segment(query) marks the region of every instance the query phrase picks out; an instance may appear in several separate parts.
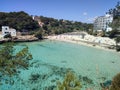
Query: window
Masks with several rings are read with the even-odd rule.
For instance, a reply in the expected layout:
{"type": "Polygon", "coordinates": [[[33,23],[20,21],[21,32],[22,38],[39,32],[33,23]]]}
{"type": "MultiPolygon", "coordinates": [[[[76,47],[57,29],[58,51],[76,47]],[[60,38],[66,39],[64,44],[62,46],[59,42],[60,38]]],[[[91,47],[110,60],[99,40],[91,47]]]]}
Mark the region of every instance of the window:
{"type": "Polygon", "coordinates": [[[9,32],[4,32],[5,34],[9,34],[9,32]]]}
{"type": "Polygon", "coordinates": [[[7,30],[7,28],[4,29],[7,30]]]}

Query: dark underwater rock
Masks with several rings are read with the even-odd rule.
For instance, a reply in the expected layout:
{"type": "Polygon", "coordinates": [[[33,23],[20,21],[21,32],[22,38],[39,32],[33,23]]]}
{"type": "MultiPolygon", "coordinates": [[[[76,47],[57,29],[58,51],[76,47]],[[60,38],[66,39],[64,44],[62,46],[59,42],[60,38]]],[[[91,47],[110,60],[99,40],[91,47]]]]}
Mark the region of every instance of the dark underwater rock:
{"type": "Polygon", "coordinates": [[[40,78],[40,74],[32,74],[30,77],[29,81],[32,83],[36,83],[36,81],[40,78]]]}
{"type": "Polygon", "coordinates": [[[80,75],[78,76],[80,81],[82,80],[82,76],[80,75]]]}
{"type": "Polygon", "coordinates": [[[89,77],[85,76],[81,79],[84,79],[82,80],[90,84],[93,84],[93,80],[88,78],[89,77]]]}
{"type": "Polygon", "coordinates": [[[47,78],[47,75],[43,75],[41,76],[43,80],[47,78]]]}
{"type": "Polygon", "coordinates": [[[100,83],[100,84],[102,88],[109,87],[112,83],[112,81],[110,80],[105,81],[104,83],[100,83]]]}
{"type": "Polygon", "coordinates": [[[51,80],[52,83],[56,81],[57,80],[51,80]]]}
{"type": "Polygon", "coordinates": [[[45,89],[43,90],[53,90],[57,87],[55,86],[48,86],[50,87],[45,87],[45,89]]]}
{"type": "Polygon", "coordinates": [[[112,63],[115,63],[113,60],[112,63]]]}
{"type": "Polygon", "coordinates": [[[39,90],[35,88],[34,88],[31,90],[39,90]]]}
{"type": "Polygon", "coordinates": [[[61,61],[61,63],[67,63],[67,61],[61,61]]]}
{"type": "Polygon", "coordinates": [[[106,77],[101,77],[101,78],[103,81],[106,80],[106,77]]]}

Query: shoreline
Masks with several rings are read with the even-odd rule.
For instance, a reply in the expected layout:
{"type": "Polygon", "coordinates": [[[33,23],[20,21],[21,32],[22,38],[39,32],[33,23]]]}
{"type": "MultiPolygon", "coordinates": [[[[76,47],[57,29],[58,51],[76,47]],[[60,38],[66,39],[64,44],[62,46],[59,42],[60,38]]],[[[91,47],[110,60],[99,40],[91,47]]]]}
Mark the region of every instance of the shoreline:
{"type": "Polygon", "coordinates": [[[14,43],[19,42],[28,42],[39,41],[39,39],[29,40],[23,40],[17,39],[19,40],[4,40],[0,41],[0,45],[1,44],[8,42],[16,42],[14,43]]]}
{"type": "Polygon", "coordinates": [[[73,38],[69,38],[70,36],[71,35],[56,35],[52,36],[47,36],[46,38],[50,40],[54,40],[59,41],[72,43],[81,45],[90,47],[99,49],[103,49],[104,50],[116,52],[115,48],[114,47],[116,46],[112,45],[106,44],[94,42],[87,41],[82,39],[74,38],[74,36],[71,36],[73,38]],[[113,50],[113,48],[114,48],[114,49],[113,50]]]}
{"type": "Polygon", "coordinates": [[[8,42],[30,42],[37,41],[41,40],[31,35],[26,35],[28,36],[19,36],[14,38],[10,38],[2,39],[0,40],[0,44],[2,44],[8,42]]]}
{"type": "MultiPolygon", "coordinates": [[[[84,36],[80,35],[74,35],[64,34],[60,34],[62,35],[58,35],[46,36],[44,37],[43,40],[46,39],[59,41],[72,43],[81,45],[90,47],[94,48],[101,49],[109,51],[113,51],[116,52],[115,47],[115,45],[112,39],[108,39],[107,37],[107,39],[102,37],[95,37],[91,35],[86,34],[85,36],[87,37],[83,38],[82,37],[84,36]],[[103,40],[105,39],[108,41],[103,41],[103,43],[100,43],[99,39],[102,38],[103,40]],[[112,44],[111,42],[112,40],[112,44]],[[95,39],[96,38],[98,39],[95,39]]],[[[32,42],[41,40],[35,37],[33,36],[35,35],[29,35],[25,36],[17,36],[16,40],[15,38],[9,39],[11,38],[5,39],[0,40],[0,44],[2,44],[8,42],[17,42],[15,43],[20,42],[32,42]]]]}

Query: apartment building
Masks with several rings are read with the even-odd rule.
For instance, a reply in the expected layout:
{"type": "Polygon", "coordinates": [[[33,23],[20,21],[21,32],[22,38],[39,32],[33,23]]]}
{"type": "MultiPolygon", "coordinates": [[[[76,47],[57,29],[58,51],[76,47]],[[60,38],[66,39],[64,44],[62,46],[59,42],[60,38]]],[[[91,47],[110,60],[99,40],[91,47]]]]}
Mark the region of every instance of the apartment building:
{"type": "Polygon", "coordinates": [[[107,32],[112,30],[113,29],[109,26],[110,24],[113,20],[113,16],[108,14],[104,15],[106,16],[101,16],[96,18],[94,22],[94,30],[97,31],[103,31],[107,32]]]}

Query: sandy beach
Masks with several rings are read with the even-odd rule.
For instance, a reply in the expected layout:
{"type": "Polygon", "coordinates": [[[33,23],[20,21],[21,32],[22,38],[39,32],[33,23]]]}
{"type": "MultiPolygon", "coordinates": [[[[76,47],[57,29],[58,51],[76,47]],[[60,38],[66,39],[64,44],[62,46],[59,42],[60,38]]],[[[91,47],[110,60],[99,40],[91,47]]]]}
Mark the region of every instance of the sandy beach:
{"type": "Polygon", "coordinates": [[[115,45],[115,41],[114,40],[107,37],[97,37],[90,35],[89,35],[85,33],[84,36],[82,34],[78,35],[70,34],[63,34],[59,35],[47,36],[47,38],[51,40],[55,40],[67,42],[78,44],[92,47],[106,50],[115,51],[115,49],[113,49],[115,45]]]}

